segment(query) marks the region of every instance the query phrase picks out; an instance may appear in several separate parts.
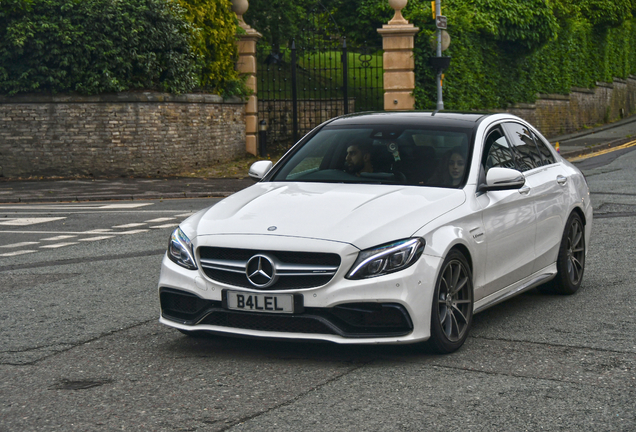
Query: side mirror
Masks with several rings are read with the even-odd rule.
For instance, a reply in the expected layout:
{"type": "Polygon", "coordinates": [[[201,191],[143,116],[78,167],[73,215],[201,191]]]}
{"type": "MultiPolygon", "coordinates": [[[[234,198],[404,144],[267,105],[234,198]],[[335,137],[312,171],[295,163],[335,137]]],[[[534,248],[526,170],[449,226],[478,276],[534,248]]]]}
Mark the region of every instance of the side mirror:
{"type": "Polygon", "coordinates": [[[486,184],[482,188],[487,191],[491,191],[508,190],[519,189],[525,185],[525,176],[518,170],[507,168],[494,167],[489,169],[486,175],[486,184]]]}
{"type": "Polygon", "coordinates": [[[251,165],[250,170],[249,168],[248,174],[251,179],[255,181],[260,181],[271,169],[274,164],[270,161],[257,161],[251,165]]]}

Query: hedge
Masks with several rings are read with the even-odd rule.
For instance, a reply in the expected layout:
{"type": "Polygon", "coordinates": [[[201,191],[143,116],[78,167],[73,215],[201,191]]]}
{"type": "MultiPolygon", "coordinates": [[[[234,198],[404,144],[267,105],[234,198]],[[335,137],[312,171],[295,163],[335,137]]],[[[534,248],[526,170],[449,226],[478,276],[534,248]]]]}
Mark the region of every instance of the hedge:
{"type": "Polygon", "coordinates": [[[230,0],[180,0],[180,4],[173,0],[0,0],[0,94],[30,93],[34,92],[53,93],[64,92],[90,94],[131,90],[154,90],[177,93],[201,90],[222,94],[243,94],[247,91],[234,68],[236,56],[235,38],[236,30],[236,18],[230,10],[230,0]]]}

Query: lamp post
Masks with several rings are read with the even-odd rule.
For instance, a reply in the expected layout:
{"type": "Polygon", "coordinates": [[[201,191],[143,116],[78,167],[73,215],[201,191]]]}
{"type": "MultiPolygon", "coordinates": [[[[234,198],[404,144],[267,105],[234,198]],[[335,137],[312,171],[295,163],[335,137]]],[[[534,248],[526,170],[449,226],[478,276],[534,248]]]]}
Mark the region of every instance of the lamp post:
{"type": "Polygon", "coordinates": [[[448,67],[450,63],[450,57],[442,57],[442,52],[446,50],[450,43],[450,37],[446,31],[447,25],[447,18],[441,14],[441,0],[434,0],[432,3],[433,13],[436,23],[437,30],[436,35],[436,39],[431,41],[432,48],[436,51],[436,56],[430,58],[430,62],[436,72],[437,102],[437,111],[445,109],[444,108],[442,93],[442,85],[443,73],[448,67]]]}
{"type": "MultiPolygon", "coordinates": [[[[442,30],[438,23],[437,17],[441,16],[441,0],[435,0],[435,10],[437,29],[436,57],[441,58],[442,54],[442,30]]],[[[440,68],[438,68],[437,73],[437,103],[436,107],[438,111],[444,109],[443,97],[442,90],[442,74],[443,70],[440,68]]]]}

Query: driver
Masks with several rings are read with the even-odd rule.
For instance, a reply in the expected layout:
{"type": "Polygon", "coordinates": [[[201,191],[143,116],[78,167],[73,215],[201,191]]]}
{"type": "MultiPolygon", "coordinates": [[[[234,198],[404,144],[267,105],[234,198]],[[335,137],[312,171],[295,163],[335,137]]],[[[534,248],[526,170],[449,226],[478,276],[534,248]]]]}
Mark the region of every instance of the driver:
{"type": "Polygon", "coordinates": [[[347,154],[345,160],[345,170],[349,173],[359,176],[362,172],[369,173],[373,173],[373,166],[371,160],[371,146],[372,145],[358,142],[351,145],[347,148],[347,154]]]}

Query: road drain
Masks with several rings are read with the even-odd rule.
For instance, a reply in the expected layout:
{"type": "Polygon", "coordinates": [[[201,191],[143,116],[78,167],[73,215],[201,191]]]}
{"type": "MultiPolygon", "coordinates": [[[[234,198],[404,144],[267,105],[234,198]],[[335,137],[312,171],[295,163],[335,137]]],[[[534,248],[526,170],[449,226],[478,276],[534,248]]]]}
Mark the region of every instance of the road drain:
{"type": "Polygon", "coordinates": [[[57,390],[81,390],[100,386],[114,382],[112,379],[72,380],[66,379],[61,379],[59,382],[50,387],[50,389],[57,390]]]}

